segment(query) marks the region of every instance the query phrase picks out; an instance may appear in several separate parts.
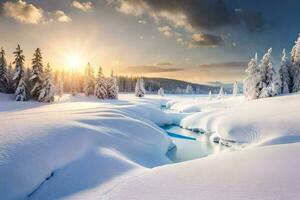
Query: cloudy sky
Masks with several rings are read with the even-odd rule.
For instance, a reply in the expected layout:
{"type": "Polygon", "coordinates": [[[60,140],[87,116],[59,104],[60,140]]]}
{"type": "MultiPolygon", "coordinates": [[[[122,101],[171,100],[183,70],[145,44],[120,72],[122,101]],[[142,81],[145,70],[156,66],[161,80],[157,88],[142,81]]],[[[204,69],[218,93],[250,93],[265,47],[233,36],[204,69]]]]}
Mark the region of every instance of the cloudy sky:
{"type": "Polygon", "coordinates": [[[50,62],[55,68],[67,68],[75,62],[81,67],[89,62],[96,67],[101,65],[107,73],[112,69],[120,73],[127,74],[173,78],[195,82],[203,83],[211,81],[220,81],[229,82],[243,79],[245,67],[249,59],[257,52],[260,57],[269,47],[273,47],[274,62],[278,64],[283,47],[290,50],[299,32],[300,22],[300,1],[296,0],[191,0],[80,0],[18,0],[12,1],[0,0],[1,7],[0,16],[0,44],[7,52],[8,59],[13,60],[12,53],[18,43],[23,47],[29,67],[34,48],[41,47],[44,55],[44,62],[50,62]]]}

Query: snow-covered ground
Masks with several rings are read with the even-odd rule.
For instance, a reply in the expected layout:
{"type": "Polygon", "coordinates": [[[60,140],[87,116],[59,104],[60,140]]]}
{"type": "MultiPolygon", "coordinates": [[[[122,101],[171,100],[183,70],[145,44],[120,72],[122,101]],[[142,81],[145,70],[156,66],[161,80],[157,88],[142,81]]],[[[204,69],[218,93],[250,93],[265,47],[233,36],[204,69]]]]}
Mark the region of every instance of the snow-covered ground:
{"type": "Polygon", "coordinates": [[[173,96],[159,97],[155,95],[148,95],[144,98],[135,98],[132,94],[120,95],[120,100],[106,101],[100,102],[92,97],[88,98],[80,95],[76,97],[65,96],[59,103],[45,104],[34,102],[15,102],[7,95],[0,94],[0,199],[144,199],[300,199],[300,176],[298,172],[300,165],[300,122],[300,94],[249,101],[247,101],[241,96],[210,100],[204,96],[173,96]],[[222,142],[231,142],[242,143],[243,148],[237,151],[223,152],[200,159],[172,164],[166,155],[168,149],[172,147],[172,141],[159,126],[174,123],[185,128],[201,130],[212,137],[220,137],[222,142]],[[170,110],[163,112],[159,107],[165,103],[170,110]]]}

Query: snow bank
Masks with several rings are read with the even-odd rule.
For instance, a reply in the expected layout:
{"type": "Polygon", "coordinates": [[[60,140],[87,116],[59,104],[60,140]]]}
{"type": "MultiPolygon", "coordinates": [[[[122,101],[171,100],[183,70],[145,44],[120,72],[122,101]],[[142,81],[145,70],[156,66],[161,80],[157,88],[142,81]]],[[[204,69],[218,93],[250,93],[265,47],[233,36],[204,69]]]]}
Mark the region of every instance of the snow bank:
{"type": "Polygon", "coordinates": [[[156,168],[131,180],[120,185],[112,191],[101,198],[107,200],[125,199],[162,200],[168,199],[177,200],[187,199],[192,200],[204,199],[215,200],[226,199],[235,200],[244,200],[259,199],[270,200],[279,199],[283,200],[287,199],[292,200],[296,200],[300,199],[300,177],[297,171],[300,166],[300,159],[296,152],[300,152],[300,143],[292,144],[271,146],[260,148],[250,149],[233,153],[221,153],[217,155],[195,160],[156,168]]]}
{"type": "Polygon", "coordinates": [[[71,102],[66,101],[54,104],[45,104],[34,102],[26,102],[22,103],[13,101],[5,95],[0,95],[0,114],[0,199],[24,199],[28,197],[35,199],[54,199],[71,196],[80,191],[91,190],[97,188],[98,192],[112,187],[109,182],[122,176],[126,177],[129,173],[134,173],[163,164],[170,163],[169,159],[165,155],[171,143],[169,139],[157,125],[169,124],[172,120],[159,109],[161,99],[139,99],[135,98],[101,103],[96,99],[79,96],[71,102]]]}
{"type": "Polygon", "coordinates": [[[274,140],[274,143],[286,143],[292,140],[287,139],[294,135],[292,142],[300,141],[300,125],[299,121],[300,115],[300,94],[285,96],[261,99],[253,101],[247,101],[242,97],[234,97],[211,101],[200,101],[187,105],[187,103],[181,102],[176,103],[170,108],[181,111],[192,110],[201,110],[201,112],[192,113],[179,122],[180,125],[185,128],[192,129],[196,128],[205,131],[210,134],[213,134],[219,137],[224,141],[234,141],[242,143],[254,143],[273,144],[270,141],[274,140]]]}

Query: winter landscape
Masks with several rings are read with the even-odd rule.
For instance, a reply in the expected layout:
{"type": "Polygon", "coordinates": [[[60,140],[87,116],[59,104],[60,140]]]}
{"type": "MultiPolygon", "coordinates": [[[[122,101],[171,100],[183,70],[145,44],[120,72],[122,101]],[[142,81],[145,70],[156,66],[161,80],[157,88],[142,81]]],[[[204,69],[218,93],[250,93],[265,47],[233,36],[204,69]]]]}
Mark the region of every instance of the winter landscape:
{"type": "Polygon", "coordinates": [[[0,0],[0,195],[0,200],[39,199],[164,200],[203,199],[208,200],[250,200],[254,199],[273,200],[300,200],[300,122],[300,31],[297,26],[299,2],[295,0],[285,2],[275,1],[270,6],[269,1],[199,0],[178,1],[126,0],[51,0],[0,0]]]}

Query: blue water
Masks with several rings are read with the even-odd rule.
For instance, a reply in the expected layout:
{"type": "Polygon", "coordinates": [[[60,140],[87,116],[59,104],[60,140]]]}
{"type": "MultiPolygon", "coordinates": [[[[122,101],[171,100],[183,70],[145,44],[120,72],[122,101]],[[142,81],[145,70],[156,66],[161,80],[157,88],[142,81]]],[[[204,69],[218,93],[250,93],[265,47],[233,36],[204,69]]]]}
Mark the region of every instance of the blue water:
{"type": "Polygon", "coordinates": [[[174,148],[167,153],[168,157],[174,162],[181,162],[194,159],[206,157],[212,154],[222,151],[225,147],[215,143],[211,141],[207,135],[193,132],[185,129],[183,129],[177,126],[163,126],[165,127],[161,127],[166,131],[168,135],[173,141],[176,145],[176,148],[174,148]]]}

